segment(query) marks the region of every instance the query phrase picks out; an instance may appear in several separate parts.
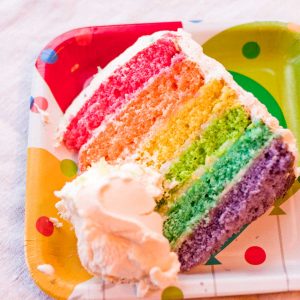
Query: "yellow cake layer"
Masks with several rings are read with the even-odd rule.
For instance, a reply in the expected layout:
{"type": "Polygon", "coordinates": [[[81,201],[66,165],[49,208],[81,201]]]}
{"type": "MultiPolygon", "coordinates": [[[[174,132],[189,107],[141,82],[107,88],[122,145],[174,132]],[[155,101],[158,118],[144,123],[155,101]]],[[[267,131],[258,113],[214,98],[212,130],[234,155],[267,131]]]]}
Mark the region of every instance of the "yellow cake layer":
{"type": "Polygon", "coordinates": [[[213,80],[200,88],[198,97],[193,98],[176,111],[161,128],[158,128],[155,134],[143,144],[138,153],[140,159],[148,165],[152,165],[159,168],[165,163],[179,156],[184,149],[184,146],[187,140],[192,141],[196,136],[200,135],[203,128],[209,121],[222,115],[227,110],[231,108],[236,102],[237,97],[235,91],[225,85],[222,80],[213,80]]]}

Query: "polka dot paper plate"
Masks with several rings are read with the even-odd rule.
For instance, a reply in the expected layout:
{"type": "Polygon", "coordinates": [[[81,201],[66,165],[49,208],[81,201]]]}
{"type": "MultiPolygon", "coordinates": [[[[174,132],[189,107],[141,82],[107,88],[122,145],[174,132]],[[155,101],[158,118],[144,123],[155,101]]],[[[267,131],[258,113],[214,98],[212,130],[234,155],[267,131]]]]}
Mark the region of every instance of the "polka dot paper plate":
{"type": "MultiPolygon", "coordinates": [[[[36,283],[47,293],[57,299],[136,299],[134,287],[128,284],[111,286],[92,277],[81,267],[76,250],[76,238],[69,224],[60,219],[54,206],[57,201],[53,193],[77,175],[76,156],[61,146],[55,148],[55,133],[59,120],[71,102],[97,71],[98,66],[103,67],[134,42],[139,36],[152,33],[159,30],[175,30],[182,27],[192,33],[193,37],[203,46],[204,52],[222,62],[241,86],[250,91],[266,105],[283,127],[289,127],[297,137],[300,150],[300,25],[271,22],[265,22],[245,24],[209,24],[196,19],[186,22],[178,22],[90,27],[72,30],[56,38],[42,50],[35,64],[32,92],[28,105],[30,112],[27,177],[25,245],[28,267],[36,283]]],[[[300,290],[300,183],[299,178],[286,197],[276,201],[274,206],[265,215],[243,229],[225,243],[220,251],[214,254],[207,263],[179,276],[179,284],[149,295],[145,299],[183,299],[213,296],[300,290]]]]}

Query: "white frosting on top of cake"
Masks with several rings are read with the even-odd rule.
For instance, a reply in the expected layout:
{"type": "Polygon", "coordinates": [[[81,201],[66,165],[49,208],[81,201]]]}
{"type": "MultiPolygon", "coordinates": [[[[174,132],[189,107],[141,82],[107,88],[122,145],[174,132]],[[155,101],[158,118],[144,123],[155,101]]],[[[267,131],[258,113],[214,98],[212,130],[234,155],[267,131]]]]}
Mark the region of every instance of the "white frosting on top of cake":
{"type": "Polygon", "coordinates": [[[162,231],[163,221],[161,216],[153,210],[156,204],[155,199],[161,198],[163,192],[162,183],[163,177],[151,168],[142,166],[131,162],[111,166],[103,159],[93,165],[90,169],[71,182],[66,184],[61,191],[54,193],[62,200],[55,204],[61,216],[72,223],[78,240],[78,252],[82,265],[93,275],[115,282],[136,282],[141,295],[146,293],[148,289],[163,288],[176,282],[177,275],[180,265],[176,254],[170,250],[169,242],[163,235],[162,231]]]}
{"type": "Polygon", "coordinates": [[[66,111],[59,125],[57,132],[57,138],[60,143],[63,139],[63,135],[69,123],[72,119],[79,111],[87,100],[90,99],[95,92],[99,87],[101,83],[108,79],[114,72],[118,68],[126,63],[138,53],[144,49],[148,47],[169,31],[160,31],[150,35],[142,36],[136,41],[134,45],[128,48],[121,54],[109,63],[106,67],[102,69],[98,68],[98,73],[93,76],[93,78],[89,84],[73,101],[66,111]]]}

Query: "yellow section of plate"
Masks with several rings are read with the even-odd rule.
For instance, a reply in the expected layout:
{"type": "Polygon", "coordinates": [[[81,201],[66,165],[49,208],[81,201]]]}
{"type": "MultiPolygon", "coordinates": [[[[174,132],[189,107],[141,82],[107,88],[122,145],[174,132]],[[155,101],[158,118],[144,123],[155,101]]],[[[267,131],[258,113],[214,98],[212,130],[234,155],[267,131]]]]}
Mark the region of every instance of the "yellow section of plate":
{"type": "MultiPolygon", "coordinates": [[[[83,281],[90,279],[91,277],[81,266],[77,253],[76,240],[74,232],[67,222],[63,222],[63,226],[59,228],[54,227],[53,233],[49,236],[45,236],[37,230],[36,223],[40,217],[57,217],[57,211],[54,205],[59,200],[54,196],[53,192],[62,188],[65,182],[71,179],[63,174],[61,170],[61,162],[46,150],[37,148],[28,148],[27,177],[25,235],[25,247],[27,263],[32,276],[38,285],[48,294],[58,299],[67,299],[77,284],[83,281]],[[38,265],[51,264],[56,272],[52,275],[48,275],[37,270],[38,265]]],[[[44,233],[49,234],[49,223],[44,224],[44,233]]]]}

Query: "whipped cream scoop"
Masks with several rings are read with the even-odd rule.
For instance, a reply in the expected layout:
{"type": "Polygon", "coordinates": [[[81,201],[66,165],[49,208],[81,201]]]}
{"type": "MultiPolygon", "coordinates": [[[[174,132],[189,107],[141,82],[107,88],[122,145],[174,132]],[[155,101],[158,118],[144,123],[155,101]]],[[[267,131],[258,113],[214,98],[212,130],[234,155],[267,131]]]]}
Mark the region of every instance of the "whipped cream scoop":
{"type": "Polygon", "coordinates": [[[136,282],[139,296],[143,296],[149,289],[163,288],[176,282],[180,266],[176,253],[171,252],[168,241],[163,235],[162,231],[163,221],[161,216],[154,211],[156,200],[160,198],[163,192],[162,183],[163,179],[161,175],[149,167],[144,167],[135,163],[128,162],[110,166],[103,158],[88,170],[71,182],[66,184],[61,191],[56,191],[55,195],[61,199],[56,205],[61,217],[72,223],[78,240],[78,254],[83,267],[93,275],[114,282],[136,282]]]}

